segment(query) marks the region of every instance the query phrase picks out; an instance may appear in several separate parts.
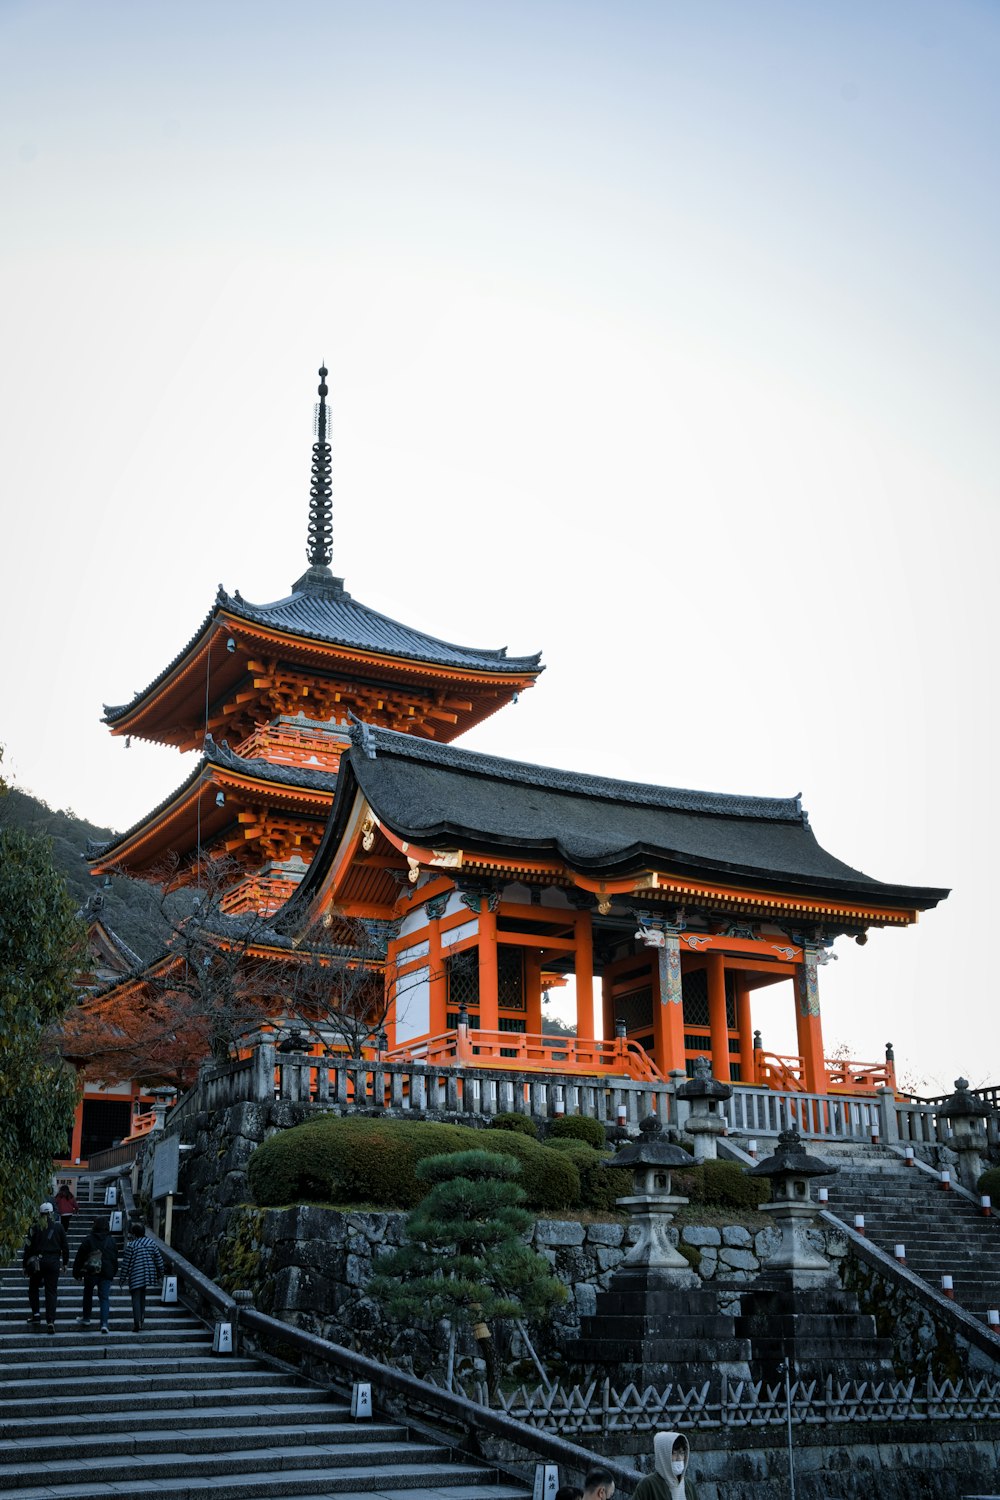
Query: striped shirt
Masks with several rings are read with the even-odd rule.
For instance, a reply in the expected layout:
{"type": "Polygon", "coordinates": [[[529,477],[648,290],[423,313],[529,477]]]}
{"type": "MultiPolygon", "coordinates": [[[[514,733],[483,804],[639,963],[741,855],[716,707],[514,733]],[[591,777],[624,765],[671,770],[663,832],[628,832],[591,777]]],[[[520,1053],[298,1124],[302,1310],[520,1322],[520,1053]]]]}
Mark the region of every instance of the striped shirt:
{"type": "Polygon", "coordinates": [[[125,1248],[122,1260],[119,1278],[121,1284],[133,1288],[153,1285],[161,1279],[164,1273],[164,1264],[159,1248],[147,1235],[129,1241],[125,1248]]]}

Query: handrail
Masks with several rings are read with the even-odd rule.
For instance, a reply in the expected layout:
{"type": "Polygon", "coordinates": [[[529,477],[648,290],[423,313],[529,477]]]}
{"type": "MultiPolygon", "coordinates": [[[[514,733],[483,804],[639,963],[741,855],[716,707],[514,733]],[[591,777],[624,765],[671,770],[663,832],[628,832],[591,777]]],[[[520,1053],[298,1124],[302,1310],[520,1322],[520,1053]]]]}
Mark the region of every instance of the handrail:
{"type": "MultiPolygon", "coordinates": [[[[244,1305],[233,1298],[150,1230],[146,1229],[174,1275],[197,1292],[200,1298],[234,1325],[273,1338],[328,1367],[335,1367],[343,1374],[369,1383],[377,1390],[386,1391],[459,1424],[471,1437],[484,1430],[530,1454],[555,1462],[582,1477],[594,1464],[594,1456],[590,1451],[451,1392],[426,1383],[412,1375],[244,1305]]],[[[630,1492],[643,1476],[640,1472],[608,1458],[600,1460],[623,1489],[630,1492]]],[[[128,1178],[121,1179],[122,1200],[130,1217],[136,1209],[128,1178]]],[[[489,1461],[499,1468],[503,1464],[494,1456],[489,1461]]]]}

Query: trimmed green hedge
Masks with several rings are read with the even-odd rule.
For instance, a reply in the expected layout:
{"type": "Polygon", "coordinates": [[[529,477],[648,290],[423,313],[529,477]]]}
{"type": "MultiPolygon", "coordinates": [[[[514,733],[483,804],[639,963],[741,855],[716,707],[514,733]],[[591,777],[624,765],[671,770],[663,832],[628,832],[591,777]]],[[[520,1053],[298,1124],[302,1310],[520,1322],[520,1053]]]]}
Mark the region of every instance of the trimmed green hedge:
{"type": "Polygon", "coordinates": [[[615,1200],[631,1191],[632,1178],[628,1172],[608,1167],[610,1155],[598,1152],[581,1140],[564,1138],[549,1140],[548,1145],[550,1150],[559,1152],[574,1163],[580,1175],[583,1206],[604,1211],[619,1212],[615,1200]]]}
{"type": "Polygon", "coordinates": [[[490,1128],[518,1133],[537,1139],[538,1131],[535,1121],[528,1116],[512,1112],[502,1112],[493,1117],[490,1123],[490,1128]]]}
{"type": "Polygon", "coordinates": [[[584,1142],[596,1150],[601,1151],[607,1149],[607,1139],[604,1125],[598,1120],[584,1116],[577,1115],[553,1119],[548,1126],[547,1138],[551,1140],[562,1139],[572,1139],[584,1142]]]}
{"type": "Polygon", "coordinates": [[[259,1206],[277,1206],[296,1202],[365,1203],[400,1209],[412,1208],[429,1190],[416,1176],[416,1163],[429,1156],[471,1150],[484,1150],[514,1156],[522,1163],[520,1181],[529,1207],[552,1210],[575,1206],[581,1199],[580,1174],[572,1161],[529,1137],[508,1131],[480,1131],[470,1127],[426,1121],[403,1121],[327,1115],[271,1136],[251,1156],[248,1171],[250,1187],[259,1206]]]}
{"type": "Polygon", "coordinates": [[[738,1162],[716,1160],[704,1162],[696,1166],[674,1170],[672,1174],[672,1191],[689,1199],[691,1203],[752,1210],[770,1199],[770,1183],[765,1179],[752,1177],[738,1162]]]}

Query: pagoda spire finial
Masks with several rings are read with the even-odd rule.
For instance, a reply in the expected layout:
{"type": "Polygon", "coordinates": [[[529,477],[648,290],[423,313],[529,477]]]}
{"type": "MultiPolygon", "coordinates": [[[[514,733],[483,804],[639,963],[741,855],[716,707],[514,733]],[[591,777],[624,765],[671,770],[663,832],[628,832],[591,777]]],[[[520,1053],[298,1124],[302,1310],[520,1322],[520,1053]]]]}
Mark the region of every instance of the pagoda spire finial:
{"type": "Polygon", "coordinates": [[[312,569],[321,569],[329,576],[329,565],[332,559],[332,513],[331,446],[328,440],[328,412],[326,404],[328,389],[326,382],[328,371],[324,364],[319,369],[320,382],[318,392],[320,399],[316,406],[315,417],[316,440],[313,444],[307,554],[312,569]]]}

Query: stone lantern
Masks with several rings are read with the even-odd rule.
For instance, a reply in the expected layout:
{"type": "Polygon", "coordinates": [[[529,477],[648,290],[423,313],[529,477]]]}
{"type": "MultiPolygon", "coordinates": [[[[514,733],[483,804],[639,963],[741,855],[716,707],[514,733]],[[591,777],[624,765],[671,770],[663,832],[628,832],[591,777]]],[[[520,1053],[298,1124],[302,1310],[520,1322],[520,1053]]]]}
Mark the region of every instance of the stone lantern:
{"type": "Polygon", "coordinates": [[[152,1131],[162,1130],[164,1126],[166,1115],[175,1102],[177,1097],[175,1088],[165,1086],[155,1088],[152,1092],[154,1101],[152,1113],[154,1117],[152,1131]]]}
{"type": "Polygon", "coordinates": [[[981,1156],[986,1144],[986,1135],[983,1123],[991,1113],[989,1106],[971,1094],[967,1079],[960,1078],[955,1081],[955,1092],[939,1108],[939,1117],[947,1120],[952,1134],[950,1144],[958,1154],[958,1172],[960,1183],[973,1192],[984,1168],[981,1156]]]}
{"type": "Polygon", "coordinates": [[[838,1167],[806,1153],[797,1128],[793,1126],[780,1134],[775,1152],[750,1170],[749,1175],[770,1179],[772,1201],[761,1205],[761,1211],[772,1215],[781,1231],[782,1239],[773,1256],[768,1258],[766,1273],[785,1273],[792,1286],[806,1288],[820,1286],[835,1279],[829,1260],[807,1241],[804,1231],[814,1224],[817,1210],[811,1196],[811,1178],[836,1174],[838,1167]]]}
{"type": "Polygon", "coordinates": [[[617,1204],[628,1211],[639,1229],[639,1237],[626,1256],[623,1267],[657,1272],[661,1281],[680,1286],[700,1286],[698,1278],[672,1243],[669,1234],[670,1223],[675,1211],[689,1201],[685,1197],[671,1195],[671,1173],[675,1168],[693,1166],[692,1157],[679,1147],[672,1145],[663,1135],[661,1123],[654,1115],[640,1122],[640,1139],[620,1149],[607,1166],[632,1172],[632,1193],[616,1200],[617,1204]]]}
{"type": "Polygon", "coordinates": [[[690,1111],[683,1127],[685,1133],[693,1136],[695,1161],[715,1160],[717,1156],[717,1139],[726,1129],[719,1106],[733,1095],[731,1086],[711,1077],[711,1062],[706,1056],[694,1060],[693,1076],[676,1088],[675,1098],[688,1101],[690,1111]]]}
{"type": "Polygon", "coordinates": [[[834,1174],[838,1169],[826,1161],[807,1155],[796,1127],[781,1133],[775,1153],[751,1169],[750,1175],[771,1180],[772,1202],[761,1206],[781,1230],[781,1242],[760,1273],[741,1296],[742,1311],[736,1320],[736,1332],[752,1341],[752,1379],[775,1380],[783,1370],[831,1374],[842,1380],[879,1381],[892,1377],[891,1346],[889,1340],[878,1335],[873,1314],[860,1312],[857,1294],[841,1286],[828,1260],[805,1237],[818,1209],[811,1197],[811,1178],[834,1174]]]}

